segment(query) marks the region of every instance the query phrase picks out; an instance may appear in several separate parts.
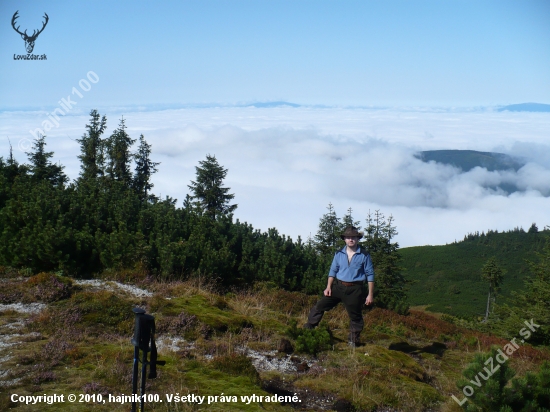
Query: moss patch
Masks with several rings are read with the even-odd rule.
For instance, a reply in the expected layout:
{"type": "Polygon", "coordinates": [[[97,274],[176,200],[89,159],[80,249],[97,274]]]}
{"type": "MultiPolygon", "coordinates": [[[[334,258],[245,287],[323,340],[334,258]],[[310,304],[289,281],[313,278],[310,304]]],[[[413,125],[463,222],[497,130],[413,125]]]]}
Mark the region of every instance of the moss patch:
{"type": "Polygon", "coordinates": [[[230,331],[233,332],[239,332],[244,328],[254,326],[251,318],[240,315],[229,309],[222,309],[218,306],[213,306],[211,302],[205,297],[201,295],[183,297],[169,299],[163,299],[158,296],[154,297],[154,301],[151,306],[151,311],[156,314],[160,314],[166,316],[177,316],[184,312],[196,316],[199,321],[207,325],[220,332],[230,331]]]}

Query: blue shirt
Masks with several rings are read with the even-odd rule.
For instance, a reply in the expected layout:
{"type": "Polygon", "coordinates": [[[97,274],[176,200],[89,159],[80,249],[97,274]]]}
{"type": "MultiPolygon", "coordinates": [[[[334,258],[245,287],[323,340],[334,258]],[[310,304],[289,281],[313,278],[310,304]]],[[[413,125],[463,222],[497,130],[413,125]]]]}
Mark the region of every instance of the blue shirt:
{"type": "Polygon", "coordinates": [[[342,249],[336,252],[329,272],[329,277],[336,277],[336,279],[348,282],[364,281],[373,282],[374,280],[374,269],[370,255],[366,251],[362,252],[359,245],[350,262],[348,262],[348,258],[346,250],[346,245],[342,249]]]}

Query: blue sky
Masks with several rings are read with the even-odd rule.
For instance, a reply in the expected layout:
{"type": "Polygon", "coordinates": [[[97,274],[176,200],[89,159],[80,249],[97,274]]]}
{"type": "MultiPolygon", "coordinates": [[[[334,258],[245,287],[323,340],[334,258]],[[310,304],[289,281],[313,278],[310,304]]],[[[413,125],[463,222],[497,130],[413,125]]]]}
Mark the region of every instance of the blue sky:
{"type": "Polygon", "coordinates": [[[39,1],[27,2],[3,0],[0,7],[0,109],[48,108],[66,94],[91,70],[102,80],[86,98],[90,107],[175,105],[208,103],[231,104],[242,102],[284,100],[305,104],[348,105],[482,105],[517,103],[531,101],[550,103],[550,4],[547,0],[495,1],[394,1],[295,1],[123,1],[109,2],[39,1]],[[17,9],[19,14],[18,24],[30,31],[41,26],[43,12],[49,13],[50,21],[37,40],[34,53],[47,55],[48,61],[13,61],[13,54],[25,54],[23,41],[10,25],[11,18],[17,9]]]}
{"type": "Polygon", "coordinates": [[[17,161],[25,162],[36,131],[49,123],[49,114],[62,107],[62,98],[76,103],[46,131],[46,143],[72,180],[79,175],[78,140],[93,108],[108,116],[106,138],[124,115],[132,139],[143,133],[152,147],[154,161],[161,161],[153,192],[183,200],[198,163],[212,153],[228,171],[226,180],[239,206],[234,216],[264,231],[273,226],[294,239],[315,234],[320,219],[330,201],[340,216],[351,206],[357,219],[363,221],[370,209],[394,216],[401,246],[442,244],[462,239],[465,233],[486,230],[508,230],[536,222],[540,228],[550,224],[550,113],[498,112],[494,106],[528,102],[550,103],[550,1],[419,0],[307,1],[103,1],[0,1],[0,156],[7,157],[11,145],[17,161]],[[492,172],[478,168],[466,173],[448,166],[423,163],[414,156],[419,150],[462,149],[499,152],[522,157],[526,165],[518,171],[492,172]],[[44,12],[50,16],[48,24],[36,41],[34,54],[48,56],[44,61],[14,60],[14,56],[26,54],[23,40],[11,27],[12,15],[19,10],[18,25],[30,34],[42,26],[44,12]],[[243,107],[250,102],[289,101],[304,106],[265,108],[243,107]],[[501,184],[513,184],[520,190],[511,194],[494,189],[501,184]]]}

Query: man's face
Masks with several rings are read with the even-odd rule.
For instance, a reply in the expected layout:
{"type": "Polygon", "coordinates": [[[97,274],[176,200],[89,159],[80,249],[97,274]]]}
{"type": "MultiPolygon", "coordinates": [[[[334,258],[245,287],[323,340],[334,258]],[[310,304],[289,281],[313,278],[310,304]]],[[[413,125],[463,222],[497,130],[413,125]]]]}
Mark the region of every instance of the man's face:
{"type": "Polygon", "coordinates": [[[360,237],[351,237],[345,236],[344,238],[345,242],[348,247],[352,248],[357,245],[359,238],[360,237]]]}

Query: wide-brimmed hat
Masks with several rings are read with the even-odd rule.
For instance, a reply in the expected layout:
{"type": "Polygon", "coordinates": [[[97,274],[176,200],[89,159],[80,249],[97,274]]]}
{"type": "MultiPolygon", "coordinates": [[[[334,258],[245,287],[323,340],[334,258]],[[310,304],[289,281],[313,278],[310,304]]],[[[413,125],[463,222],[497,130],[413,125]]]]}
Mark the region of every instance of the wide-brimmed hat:
{"type": "Polygon", "coordinates": [[[346,237],[358,237],[359,239],[363,237],[363,232],[359,232],[357,228],[352,226],[348,226],[340,236],[343,240],[346,237]]]}

